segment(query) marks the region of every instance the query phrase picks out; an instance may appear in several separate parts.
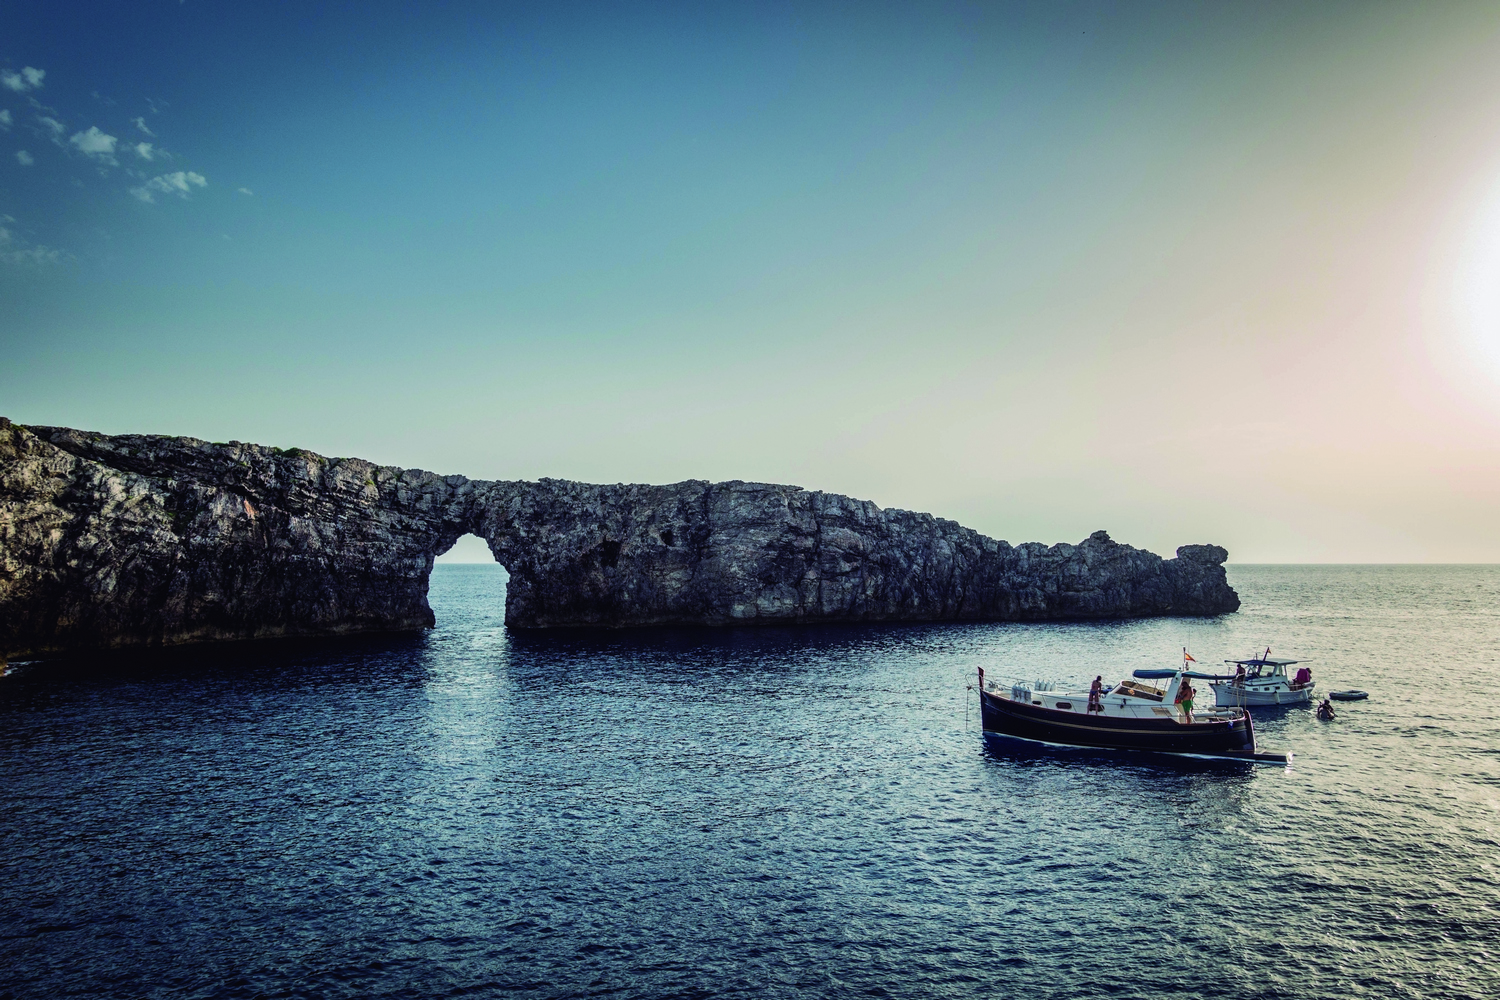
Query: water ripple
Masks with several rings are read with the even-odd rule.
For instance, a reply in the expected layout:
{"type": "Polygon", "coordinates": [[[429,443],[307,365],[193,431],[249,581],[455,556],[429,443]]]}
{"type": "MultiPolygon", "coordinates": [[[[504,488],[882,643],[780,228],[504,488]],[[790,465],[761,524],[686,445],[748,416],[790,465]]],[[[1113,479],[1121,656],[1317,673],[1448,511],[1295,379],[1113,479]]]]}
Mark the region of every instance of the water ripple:
{"type": "Polygon", "coordinates": [[[439,626],[424,636],[175,651],[143,658],[15,666],[1,681],[0,997],[782,997],[1471,997],[1500,995],[1500,761],[1491,714],[1472,694],[1500,683],[1500,569],[1480,567],[1233,567],[1246,611],[1223,619],[1072,625],[995,625],[510,634],[500,626],[504,576],[490,567],[441,567],[432,580],[439,626]],[[1266,646],[1311,658],[1323,689],[1358,685],[1373,693],[1328,725],[1295,708],[1262,719],[1262,740],[1298,751],[1293,768],[1114,759],[1084,752],[1015,753],[981,741],[967,682],[980,664],[993,676],[1080,681],[1168,661],[1185,644],[1205,661],[1266,646]]]}

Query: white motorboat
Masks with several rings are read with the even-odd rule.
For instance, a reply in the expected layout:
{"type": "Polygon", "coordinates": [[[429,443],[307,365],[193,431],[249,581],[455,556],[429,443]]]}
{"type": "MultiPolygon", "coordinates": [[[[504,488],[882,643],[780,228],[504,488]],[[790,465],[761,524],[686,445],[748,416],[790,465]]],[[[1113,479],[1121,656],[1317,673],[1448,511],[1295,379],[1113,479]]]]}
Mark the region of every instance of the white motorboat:
{"type": "Polygon", "coordinates": [[[1233,676],[1220,678],[1211,683],[1218,707],[1261,707],[1311,703],[1315,687],[1310,668],[1303,667],[1292,675],[1288,675],[1288,667],[1298,664],[1299,660],[1271,657],[1268,649],[1266,654],[1242,660],[1225,660],[1235,670],[1233,676]]]}

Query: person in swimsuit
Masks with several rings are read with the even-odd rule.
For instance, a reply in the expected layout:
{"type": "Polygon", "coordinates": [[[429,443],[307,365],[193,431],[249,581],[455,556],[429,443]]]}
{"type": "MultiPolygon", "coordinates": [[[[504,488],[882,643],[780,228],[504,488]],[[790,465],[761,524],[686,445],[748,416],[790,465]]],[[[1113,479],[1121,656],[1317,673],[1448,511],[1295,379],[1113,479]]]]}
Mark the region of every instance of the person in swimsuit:
{"type": "Polygon", "coordinates": [[[1095,678],[1091,685],[1089,693],[1087,711],[1089,713],[1103,711],[1102,700],[1102,675],[1095,678]]]}
{"type": "Polygon", "coordinates": [[[1178,697],[1187,723],[1191,724],[1193,720],[1193,707],[1195,691],[1189,680],[1184,679],[1178,697]]]}

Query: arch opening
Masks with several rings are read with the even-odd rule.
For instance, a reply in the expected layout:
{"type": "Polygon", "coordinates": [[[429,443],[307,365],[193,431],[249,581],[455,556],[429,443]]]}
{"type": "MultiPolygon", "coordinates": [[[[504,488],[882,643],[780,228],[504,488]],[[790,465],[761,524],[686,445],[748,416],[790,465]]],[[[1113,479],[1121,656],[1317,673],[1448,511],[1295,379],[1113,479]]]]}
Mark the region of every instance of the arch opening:
{"type": "Polygon", "coordinates": [[[480,564],[493,564],[497,562],[486,541],[476,534],[470,533],[459,536],[450,548],[435,557],[435,565],[480,564]]]}
{"type": "Polygon", "coordinates": [[[437,629],[460,624],[466,629],[499,627],[503,625],[509,575],[496,559],[483,538],[471,533],[460,536],[445,552],[436,556],[428,582],[428,601],[437,629]]]}

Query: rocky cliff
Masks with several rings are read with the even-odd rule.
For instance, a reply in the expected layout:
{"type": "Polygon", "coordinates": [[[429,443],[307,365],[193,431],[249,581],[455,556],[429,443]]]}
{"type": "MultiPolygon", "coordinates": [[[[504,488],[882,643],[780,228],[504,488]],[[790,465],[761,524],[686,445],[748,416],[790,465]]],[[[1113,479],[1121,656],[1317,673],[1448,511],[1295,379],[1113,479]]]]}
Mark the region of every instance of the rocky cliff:
{"type": "Polygon", "coordinates": [[[505,620],[510,627],[619,626],[671,623],[1101,619],[1159,615],[1209,615],[1235,611],[1240,603],[1225,579],[1223,547],[1184,545],[1171,560],[1115,542],[1099,531],[1077,545],[1008,544],[939,518],[790,486],[692,481],[665,486],[479,481],[253,445],[145,435],[108,436],[63,428],[18,426],[0,417],[0,655],[16,656],[101,647],[420,628],[434,623],[425,595],[433,559],[466,532],[481,535],[510,574],[505,620]]]}

